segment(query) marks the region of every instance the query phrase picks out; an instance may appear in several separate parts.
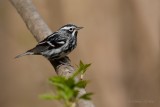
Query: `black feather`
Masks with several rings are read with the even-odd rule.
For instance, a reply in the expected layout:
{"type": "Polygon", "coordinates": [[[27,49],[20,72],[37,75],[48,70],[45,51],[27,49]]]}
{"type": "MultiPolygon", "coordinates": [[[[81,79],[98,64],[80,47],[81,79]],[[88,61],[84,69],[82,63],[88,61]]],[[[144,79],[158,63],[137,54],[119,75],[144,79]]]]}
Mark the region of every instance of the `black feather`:
{"type": "Polygon", "coordinates": [[[37,54],[42,54],[40,53],[48,50],[55,49],[59,48],[65,44],[66,40],[66,38],[59,37],[61,36],[56,32],[52,34],[37,44],[36,47],[35,47],[27,52],[34,52],[32,53],[39,55],[37,54]],[[64,44],[63,44],[59,42],[64,42],[64,44]]]}

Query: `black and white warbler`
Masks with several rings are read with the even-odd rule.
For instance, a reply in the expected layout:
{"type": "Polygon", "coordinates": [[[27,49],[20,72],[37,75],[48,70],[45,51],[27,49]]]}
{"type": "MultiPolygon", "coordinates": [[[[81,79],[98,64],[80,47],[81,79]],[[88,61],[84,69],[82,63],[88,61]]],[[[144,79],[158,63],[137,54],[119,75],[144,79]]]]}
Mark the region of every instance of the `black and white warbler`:
{"type": "Polygon", "coordinates": [[[59,59],[66,56],[67,55],[76,47],[77,43],[77,38],[78,30],[82,29],[84,27],[78,27],[75,25],[71,24],[67,24],[67,25],[62,26],[59,30],[53,33],[37,44],[34,48],[29,50],[24,53],[17,56],[14,58],[19,58],[19,57],[27,55],[42,55],[47,58],[50,59],[54,60],[55,59],[59,59]]]}

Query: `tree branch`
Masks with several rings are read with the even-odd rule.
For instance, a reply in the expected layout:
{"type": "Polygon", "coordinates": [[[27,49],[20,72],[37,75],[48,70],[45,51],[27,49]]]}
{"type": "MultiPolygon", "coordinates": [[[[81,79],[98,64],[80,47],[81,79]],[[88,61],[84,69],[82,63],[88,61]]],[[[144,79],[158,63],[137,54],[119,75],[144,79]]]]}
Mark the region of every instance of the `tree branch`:
{"type": "MultiPolygon", "coordinates": [[[[43,20],[37,11],[31,0],[9,0],[16,9],[24,21],[26,25],[30,32],[34,35],[35,39],[39,42],[44,38],[51,34],[52,32],[45,22],[43,20]]],[[[62,75],[67,77],[71,75],[72,75],[75,70],[74,69],[70,64],[70,61],[68,57],[63,58],[58,60],[50,60],[50,61],[52,65],[55,69],[55,70],[58,75],[62,75]]],[[[81,100],[78,102],[78,106],[81,107],[94,107],[94,106],[91,101],[81,100]]],[[[86,93],[84,89],[80,89],[80,94],[86,93]]]]}

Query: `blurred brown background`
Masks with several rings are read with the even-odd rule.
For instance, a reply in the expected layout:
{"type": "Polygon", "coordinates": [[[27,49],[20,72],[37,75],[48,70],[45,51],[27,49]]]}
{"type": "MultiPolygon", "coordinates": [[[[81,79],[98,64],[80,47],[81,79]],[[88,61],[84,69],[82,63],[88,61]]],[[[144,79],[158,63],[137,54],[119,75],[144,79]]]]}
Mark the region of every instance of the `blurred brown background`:
{"type": "MultiPolygon", "coordinates": [[[[79,32],[78,39],[78,46],[75,51],[69,55],[73,65],[78,64],[80,59],[87,63],[93,63],[86,76],[87,79],[91,80],[91,81],[86,90],[94,92],[93,101],[96,107],[160,107],[160,29],[160,0],[33,0],[33,1],[41,15],[49,26],[54,31],[66,23],[73,23],[80,26],[84,26],[85,28],[79,32]]],[[[1,37],[0,42],[0,107],[58,107],[63,106],[55,101],[45,101],[38,99],[38,95],[50,91],[49,86],[46,79],[52,75],[56,75],[53,68],[47,60],[40,56],[28,56],[15,60],[14,57],[18,54],[23,52],[31,48],[36,45],[36,41],[26,27],[21,18],[11,4],[6,0],[0,0],[0,33],[1,37]]]]}

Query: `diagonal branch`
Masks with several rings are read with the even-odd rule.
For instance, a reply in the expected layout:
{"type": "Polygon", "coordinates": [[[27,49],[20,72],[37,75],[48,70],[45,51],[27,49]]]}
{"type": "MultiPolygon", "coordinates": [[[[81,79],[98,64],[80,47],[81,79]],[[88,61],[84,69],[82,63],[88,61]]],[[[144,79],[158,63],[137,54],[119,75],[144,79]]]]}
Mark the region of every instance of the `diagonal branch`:
{"type": "MultiPolygon", "coordinates": [[[[35,39],[39,42],[40,41],[44,38],[51,34],[52,32],[48,26],[43,20],[37,11],[31,0],[9,0],[16,9],[22,18],[30,32],[34,35],[35,39]]],[[[62,75],[67,77],[71,75],[72,75],[75,70],[74,69],[70,64],[70,61],[68,57],[63,58],[58,60],[50,60],[50,61],[52,65],[55,69],[55,70],[58,75],[62,75]]],[[[78,103],[79,107],[94,107],[94,104],[93,106],[92,102],[84,100],[80,100],[78,103]]],[[[84,94],[86,90],[82,89],[80,90],[80,94],[84,94]]]]}

